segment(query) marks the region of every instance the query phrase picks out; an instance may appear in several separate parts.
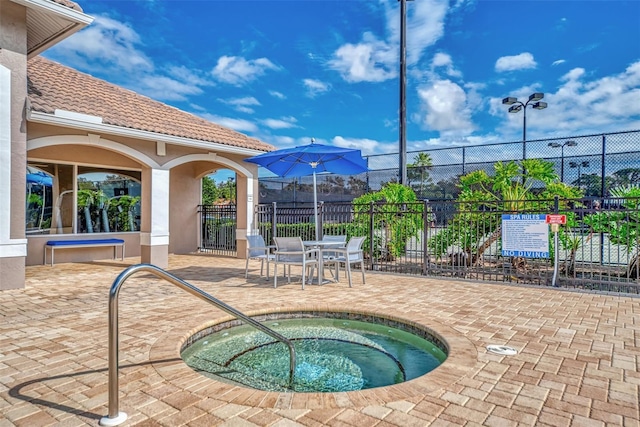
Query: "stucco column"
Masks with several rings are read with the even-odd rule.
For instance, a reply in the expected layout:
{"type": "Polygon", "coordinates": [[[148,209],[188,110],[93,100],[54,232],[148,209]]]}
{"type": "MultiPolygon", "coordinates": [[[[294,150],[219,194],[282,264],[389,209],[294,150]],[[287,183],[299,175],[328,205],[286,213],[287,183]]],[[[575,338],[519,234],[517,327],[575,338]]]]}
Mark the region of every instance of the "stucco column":
{"type": "Polygon", "coordinates": [[[142,189],[141,212],[142,218],[140,238],[141,250],[141,262],[155,265],[161,268],[168,268],[169,234],[169,190],[170,174],[169,170],[153,169],[144,169],[142,175],[142,189]]]}
{"type": "MultiPolygon", "coordinates": [[[[27,249],[27,241],[25,237],[25,219],[26,151],[26,135],[22,128],[22,116],[26,95],[26,58],[21,41],[27,40],[21,20],[19,24],[13,25],[13,39],[7,40],[0,36],[0,43],[3,47],[0,51],[0,253],[0,290],[23,288],[25,283],[25,265],[27,249]]],[[[10,9],[9,5],[2,5],[7,6],[0,17],[0,34],[7,32],[12,25],[9,20],[19,18],[11,13],[15,12],[21,19],[24,12],[23,8],[10,9]]]]}
{"type": "Polygon", "coordinates": [[[257,224],[254,224],[254,213],[257,202],[256,194],[258,190],[258,180],[252,177],[248,177],[237,174],[237,180],[236,184],[237,190],[237,225],[236,236],[237,258],[246,258],[246,254],[247,244],[246,235],[252,232],[252,230],[257,228],[257,224]]]}

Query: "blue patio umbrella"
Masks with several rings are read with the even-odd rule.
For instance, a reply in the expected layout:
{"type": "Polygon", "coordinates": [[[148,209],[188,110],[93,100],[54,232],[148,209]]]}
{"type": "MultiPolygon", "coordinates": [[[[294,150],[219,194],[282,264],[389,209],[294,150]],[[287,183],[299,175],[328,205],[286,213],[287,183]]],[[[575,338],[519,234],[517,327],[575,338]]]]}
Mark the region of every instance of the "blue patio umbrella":
{"type": "Polygon", "coordinates": [[[367,161],[362,156],[360,150],[337,147],[314,143],[312,139],[312,144],[273,151],[245,159],[245,161],[257,164],[267,169],[280,177],[297,177],[313,175],[315,230],[316,240],[319,240],[316,174],[326,172],[347,175],[353,175],[368,171],[367,161]]]}
{"type": "Polygon", "coordinates": [[[51,187],[53,181],[51,176],[41,171],[27,173],[27,184],[34,184],[47,186],[51,187]]]}

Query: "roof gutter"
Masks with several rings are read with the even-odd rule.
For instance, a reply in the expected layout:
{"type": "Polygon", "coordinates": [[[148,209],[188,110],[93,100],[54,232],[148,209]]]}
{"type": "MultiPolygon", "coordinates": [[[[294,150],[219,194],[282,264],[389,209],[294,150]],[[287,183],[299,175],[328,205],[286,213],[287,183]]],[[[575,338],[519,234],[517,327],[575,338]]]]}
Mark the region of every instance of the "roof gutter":
{"type": "Polygon", "coordinates": [[[214,142],[209,142],[146,131],[127,128],[106,124],[89,122],[32,111],[27,109],[27,120],[30,122],[77,129],[97,133],[101,133],[155,142],[161,142],[181,146],[201,149],[209,151],[213,150],[225,153],[252,156],[263,153],[264,151],[222,144],[214,142]]]}

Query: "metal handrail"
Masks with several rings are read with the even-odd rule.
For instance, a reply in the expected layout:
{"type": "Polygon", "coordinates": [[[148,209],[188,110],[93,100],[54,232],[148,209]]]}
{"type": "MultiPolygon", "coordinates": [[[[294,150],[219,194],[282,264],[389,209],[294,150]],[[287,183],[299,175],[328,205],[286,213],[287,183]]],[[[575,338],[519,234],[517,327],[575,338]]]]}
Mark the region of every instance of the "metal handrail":
{"type": "Polygon", "coordinates": [[[138,264],[129,267],[119,274],[111,286],[109,297],[109,355],[108,392],[109,403],[108,408],[108,415],[100,420],[101,425],[111,426],[120,424],[126,420],[127,415],[119,410],[118,349],[119,342],[118,327],[118,297],[120,289],[128,277],[139,271],[146,271],[173,284],[195,296],[214,305],[229,314],[245,322],[288,346],[290,354],[290,368],[289,377],[290,385],[292,389],[296,364],[296,354],[292,342],[287,338],[203,291],[158,267],[150,264],[138,264]]]}

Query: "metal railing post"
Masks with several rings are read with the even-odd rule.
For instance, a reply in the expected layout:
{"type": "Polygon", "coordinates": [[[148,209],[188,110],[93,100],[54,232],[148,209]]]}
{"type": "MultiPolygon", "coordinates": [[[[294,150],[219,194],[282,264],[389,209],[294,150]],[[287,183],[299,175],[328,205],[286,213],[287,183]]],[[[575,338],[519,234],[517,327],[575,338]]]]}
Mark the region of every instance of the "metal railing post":
{"type": "Polygon", "coordinates": [[[292,342],[287,338],[214,297],[158,267],[150,264],[138,264],[129,267],[119,274],[111,286],[109,296],[109,315],[108,384],[108,416],[101,418],[100,425],[107,426],[115,426],[123,423],[127,418],[127,414],[119,411],[119,385],[118,372],[119,364],[118,299],[119,292],[126,279],[138,271],[146,271],[215,306],[229,314],[239,319],[283,343],[288,347],[290,353],[289,384],[293,390],[296,361],[296,354],[292,342]]]}

